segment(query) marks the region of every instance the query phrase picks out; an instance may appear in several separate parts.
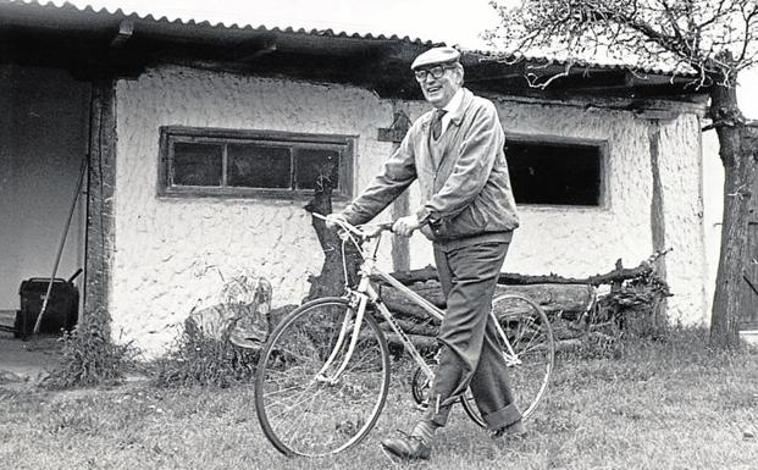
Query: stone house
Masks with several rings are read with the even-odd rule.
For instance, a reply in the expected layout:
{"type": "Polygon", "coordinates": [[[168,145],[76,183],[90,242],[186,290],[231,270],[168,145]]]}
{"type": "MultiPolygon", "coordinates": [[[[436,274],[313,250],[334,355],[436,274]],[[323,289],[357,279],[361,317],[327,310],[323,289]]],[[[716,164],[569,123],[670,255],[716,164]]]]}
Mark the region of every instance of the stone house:
{"type": "MultiPolygon", "coordinates": [[[[60,266],[61,275],[85,267],[79,282],[85,311],[108,308],[115,332],[153,355],[162,352],[192,308],[206,301],[235,273],[252,271],[269,279],[274,289],[273,306],[300,301],[308,289],[307,277],[320,269],[322,253],[303,206],[312,194],[316,166],[335,163],[337,209],[367,184],[396,146],[387,130],[401,114],[413,121],[427,109],[408,66],[414,57],[434,44],[416,39],[318,31],[174,21],[65,6],[1,0],[0,9],[0,161],[0,267],[0,311],[17,309],[19,282],[28,277],[49,275],[83,157],[89,162],[87,184],[79,198],[60,266]]],[[[671,320],[695,325],[707,321],[707,305],[701,128],[706,96],[686,86],[686,77],[673,79],[661,70],[632,70],[589,62],[554,80],[547,89],[531,88],[524,77],[543,82],[566,70],[563,63],[539,57],[503,61],[479,51],[463,51],[467,87],[495,101],[508,138],[507,152],[522,221],[503,269],[516,273],[584,276],[610,270],[618,257],[633,266],[659,249],[674,248],[665,258],[664,272],[674,294],[668,305],[671,320]]],[[[432,263],[430,246],[420,235],[385,248],[386,268],[418,268],[432,263]]],[[[419,202],[416,188],[411,188],[406,203],[412,210],[419,202]]]]}

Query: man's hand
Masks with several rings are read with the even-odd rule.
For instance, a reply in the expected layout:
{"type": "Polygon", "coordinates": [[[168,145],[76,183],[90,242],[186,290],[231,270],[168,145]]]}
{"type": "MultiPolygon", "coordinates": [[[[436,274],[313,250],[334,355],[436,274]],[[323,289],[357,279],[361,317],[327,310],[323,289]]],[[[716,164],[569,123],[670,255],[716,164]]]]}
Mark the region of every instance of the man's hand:
{"type": "Polygon", "coordinates": [[[402,217],[396,220],[393,225],[392,229],[395,234],[402,236],[408,237],[417,229],[421,226],[421,225],[416,215],[409,215],[411,216],[402,217]]]}
{"type": "Polygon", "coordinates": [[[325,222],[327,229],[331,230],[335,230],[342,224],[347,223],[346,218],[340,213],[331,213],[326,216],[325,222]]]}

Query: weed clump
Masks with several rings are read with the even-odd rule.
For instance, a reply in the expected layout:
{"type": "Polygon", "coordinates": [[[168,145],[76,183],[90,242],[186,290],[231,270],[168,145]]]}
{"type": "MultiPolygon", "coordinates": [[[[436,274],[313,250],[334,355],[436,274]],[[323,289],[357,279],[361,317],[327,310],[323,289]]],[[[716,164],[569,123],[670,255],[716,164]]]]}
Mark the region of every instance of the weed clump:
{"type": "Polygon", "coordinates": [[[64,332],[60,340],[63,343],[59,360],[56,365],[43,380],[41,386],[50,389],[63,389],[81,386],[110,385],[120,383],[129,369],[133,368],[138,351],[131,343],[117,344],[112,341],[110,327],[110,317],[105,309],[99,309],[85,316],[72,332],[64,332]]]}
{"type": "Polygon", "coordinates": [[[203,334],[202,330],[191,326],[192,323],[187,322],[169,353],[155,362],[155,374],[153,382],[157,387],[202,386],[214,386],[224,388],[237,384],[251,381],[254,377],[259,350],[239,347],[230,342],[228,332],[220,339],[209,337],[203,334]]]}

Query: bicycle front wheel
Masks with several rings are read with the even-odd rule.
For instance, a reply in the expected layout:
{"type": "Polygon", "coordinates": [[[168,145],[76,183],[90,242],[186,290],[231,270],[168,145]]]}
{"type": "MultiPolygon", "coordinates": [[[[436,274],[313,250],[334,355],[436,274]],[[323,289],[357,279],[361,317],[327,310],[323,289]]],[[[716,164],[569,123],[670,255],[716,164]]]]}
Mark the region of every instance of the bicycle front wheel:
{"type": "Polygon", "coordinates": [[[386,340],[373,317],[368,314],[364,315],[353,351],[348,353],[355,330],[356,313],[348,301],[342,298],[324,298],[307,303],[287,315],[272,333],[263,350],[259,361],[255,386],[256,411],[265,435],[278,450],[288,456],[298,455],[313,457],[337,453],[359,443],[376,423],[386,400],[390,375],[390,360],[386,340]]]}
{"type": "MultiPolygon", "coordinates": [[[[555,343],[551,327],[547,315],[536,303],[527,298],[514,295],[504,295],[493,299],[493,310],[505,336],[500,338],[509,379],[516,404],[522,411],[522,420],[527,420],[532,416],[546,392],[554,366],[555,343]]],[[[484,427],[485,423],[479,414],[470,391],[461,399],[468,416],[480,426],[484,427]]]]}

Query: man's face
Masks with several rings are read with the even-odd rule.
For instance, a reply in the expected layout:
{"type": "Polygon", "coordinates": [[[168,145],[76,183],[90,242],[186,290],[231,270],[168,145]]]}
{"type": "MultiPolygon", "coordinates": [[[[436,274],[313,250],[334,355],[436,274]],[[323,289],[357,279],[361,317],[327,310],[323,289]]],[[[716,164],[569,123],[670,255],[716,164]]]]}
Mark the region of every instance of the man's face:
{"type": "Polygon", "coordinates": [[[447,64],[446,64],[418,68],[415,71],[416,78],[419,83],[426,100],[437,108],[442,108],[449,102],[461,86],[461,74],[458,66],[447,64]]]}

